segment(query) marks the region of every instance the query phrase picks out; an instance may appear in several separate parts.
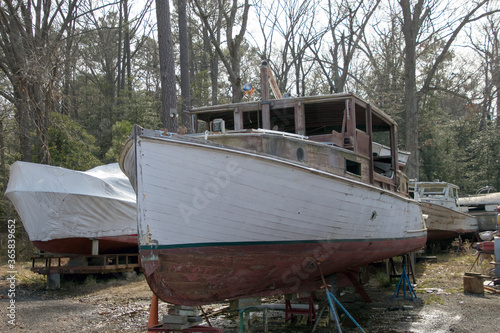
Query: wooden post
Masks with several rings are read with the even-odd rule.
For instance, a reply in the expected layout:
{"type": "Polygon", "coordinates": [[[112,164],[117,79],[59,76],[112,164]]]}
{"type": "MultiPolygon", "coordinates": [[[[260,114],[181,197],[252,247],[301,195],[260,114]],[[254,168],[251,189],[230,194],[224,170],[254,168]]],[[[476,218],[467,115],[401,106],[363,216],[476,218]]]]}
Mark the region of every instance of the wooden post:
{"type": "Polygon", "coordinates": [[[295,129],[295,133],[300,135],[304,135],[306,134],[305,125],[305,115],[303,103],[299,102],[298,103],[294,105],[294,109],[295,129]]]}
{"type": "Polygon", "coordinates": [[[398,136],[397,129],[395,125],[391,125],[391,151],[393,168],[394,172],[393,181],[394,186],[397,188],[398,184],[398,180],[397,173],[399,169],[398,145],[398,136]]]}
{"type": "Polygon", "coordinates": [[[233,113],[234,119],[234,130],[240,130],[244,129],[244,126],[243,113],[239,108],[235,108],[235,109],[233,113]]]}
{"type": "Polygon", "coordinates": [[[370,184],[374,184],[374,169],[373,152],[372,139],[373,141],[372,120],[372,111],[371,106],[372,105],[368,104],[366,110],[366,133],[368,134],[370,143],[369,146],[369,155],[370,159],[369,164],[369,178],[370,184]]]}
{"type": "Polygon", "coordinates": [[[92,239],[92,249],[91,254],[94,255],[98,255],[99,253],[99,240],[97,239],[92,239]]]}
{"type": "Polygon", "coordinates": [[[346,148],[351,148],[356,149],[356,140],[355,131],[356,127],[355,110],[355,102],[353,98],[349,98],[351,99],[346,99],[346,135],[349,139],[349,143],[346,148]]]}
{"type": "Polygon", "coordinates": [[[261,95],[262,101],[261,99],[262,111],[262,129],[271,129],[270,115],[269,88],[268,72],[267,65],[267,61],[263,60],[261,66],[261,95]]]}
{"type": "Polygon", "coordinates": [[[49,273],[46,278],[47,280],[47,289],[52,290],[61,288],[60,287],[60,274],[56,273],[52,274],[53,273],[49,273]]]}

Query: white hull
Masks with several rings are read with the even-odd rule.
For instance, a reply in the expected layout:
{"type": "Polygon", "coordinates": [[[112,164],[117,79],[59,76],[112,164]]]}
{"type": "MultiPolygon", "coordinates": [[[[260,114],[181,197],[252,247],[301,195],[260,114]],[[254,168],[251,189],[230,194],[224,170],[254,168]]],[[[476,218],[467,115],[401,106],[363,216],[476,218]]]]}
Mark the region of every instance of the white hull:
{"type": "Polygon", "coordinates": [[[350,270],[369,263],[417,250],[425,244],[427,233],[418,202],[395,193],[285,159],[265,154],[259,154],[198,139],[172,138],[141,135],[136,137],[136,145],[128,144],[122,152],[121,164],[129,178],[135,182],[138,200],[139,250],[145,276],[154,293],[163,300],[175,304],[197,305],[211,303],[225,299],[293,293],[320,289],[321,284],[320,274],[312,263],[321,262],[325,276],[350,270]]]}
{"type": "MultiPolygon", "coordinates": [[[[137,144],[137,184],[140,246],[148,247],[154,245],[173,247],[191,245],[266,242],[284,242],[313,241],[399,239],[425,237],[426,232],[418,204],[414,201],[375,187],[278,159],[235,150],[172,139],[140,137],[137,144]]],[[[128,154],[124,165],[133,165],[133,154],[128,154]]],[[[135,175],[133,170],[125,171],[133,179],[135,175]]]]}
{"type": "Polygon", "coordinates": [[[458,194],[459,186],[447,182],[437,181],[431,182],[413,182],[410,187],[415,199],[421,203],[422,212],[427,215],[426,223],[428,230],[428,240],[431,241],[454,238],[462,234],[474,233],[478,231],[478,222],[472,215],[464,213],[468,210],[458,204],[458,194]]]}
{"type": "Polygon", "coordinates": [[[442,239],[457,236],[461,234],[473,233],[478,231],[478,221],[473,216],[466,214],[438,205],[430,203],[421,202],[422,212],[429,216],[426,220],[426,225],[428,229],[428,240],[442,239]]]}

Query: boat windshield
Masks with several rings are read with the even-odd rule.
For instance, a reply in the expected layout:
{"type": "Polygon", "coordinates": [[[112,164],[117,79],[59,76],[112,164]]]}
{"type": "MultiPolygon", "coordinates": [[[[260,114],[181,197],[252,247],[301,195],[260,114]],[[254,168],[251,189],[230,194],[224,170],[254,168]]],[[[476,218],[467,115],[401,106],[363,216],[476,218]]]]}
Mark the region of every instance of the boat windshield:
{"type": "Polygon", "coordinates": [[[425,188],[420,188],[419,191],[421,196],[431,196],[429,195],[436,196],[444,196],[446,193],[446,188],[440,187],[427,187],[425,188]]]}

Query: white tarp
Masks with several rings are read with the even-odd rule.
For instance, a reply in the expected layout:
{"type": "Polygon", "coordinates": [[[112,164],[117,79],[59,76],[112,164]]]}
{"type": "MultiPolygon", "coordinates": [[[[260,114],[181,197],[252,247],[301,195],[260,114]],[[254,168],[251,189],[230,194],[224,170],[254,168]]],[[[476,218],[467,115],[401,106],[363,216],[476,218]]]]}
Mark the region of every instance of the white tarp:
{"type": "Polygon", "coordinates": [[[136,209],[136,195],[127,178],[120,169],[117,163],[97,167],[85,172],[71,170],[58,167],[18,161],[11,165],[9,183],[5,194],[11,200],[20,216],[31,241],[47,241],[56,239],[80,237],[91,238],[137,234],[136,209]]]}

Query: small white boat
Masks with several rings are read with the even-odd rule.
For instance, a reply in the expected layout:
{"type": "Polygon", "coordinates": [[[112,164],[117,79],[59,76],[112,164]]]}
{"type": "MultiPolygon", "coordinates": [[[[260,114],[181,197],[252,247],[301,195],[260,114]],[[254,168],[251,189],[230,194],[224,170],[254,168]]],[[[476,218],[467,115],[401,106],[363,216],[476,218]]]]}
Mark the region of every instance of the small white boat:
{"type": "Polygon", "coordinates": [[[352,94],[332,95],[274,100],[269,103],[253,102],[214,106],[194,109],[191,113],[211,127],[209,132],[189,135],[179,135],[144,129],[137,126],[121,153],[120,165],[136,190],[138,198],[138,217],[141,264],[150,287],[160,299],[175,304],[196,305],[246,297],[293,293],[319,289],[322,283],[320,274],[314,263],[320,262],[325,277],[373,262],[420,249],[426,242],[426,230],[419,204],[408,195],[408,178],[399,170],[396,123],[379,110],[352,94]],[[382,156],[372,154],[372,136],[375,132],[388,140],[386,144],[394,148],[382,156]],[[260,123],[268,129],[257,129],[260,123]]]}
{"type": "Polygon", "coordinates": [[[456,237],[465,234],[473,233],[478,231],[478,222],[472,215],[464,213],[468,210],[462,207],[457,203],[459,186],[445,182],[435,181],[433,182],[417,182],[410,183],[410,189],[414,194],[414,198],[420,202],[423,213],[427,215],[426,223],[428,231],[428,241],[447,239],[456,237]]]}
{"type": "Polygon", "coordinates": [[[127,177],[121,171],[117,163],[97,167],[84,172],[46,165],[18,161],[11,165],[9,183],[5,194],[14,205],[33,244],[42,251],[63,254],[92,254],[92,243],[98,241],[98,253],[137,253],[138,249],[136,215],[136,196],[127,177]]]}

